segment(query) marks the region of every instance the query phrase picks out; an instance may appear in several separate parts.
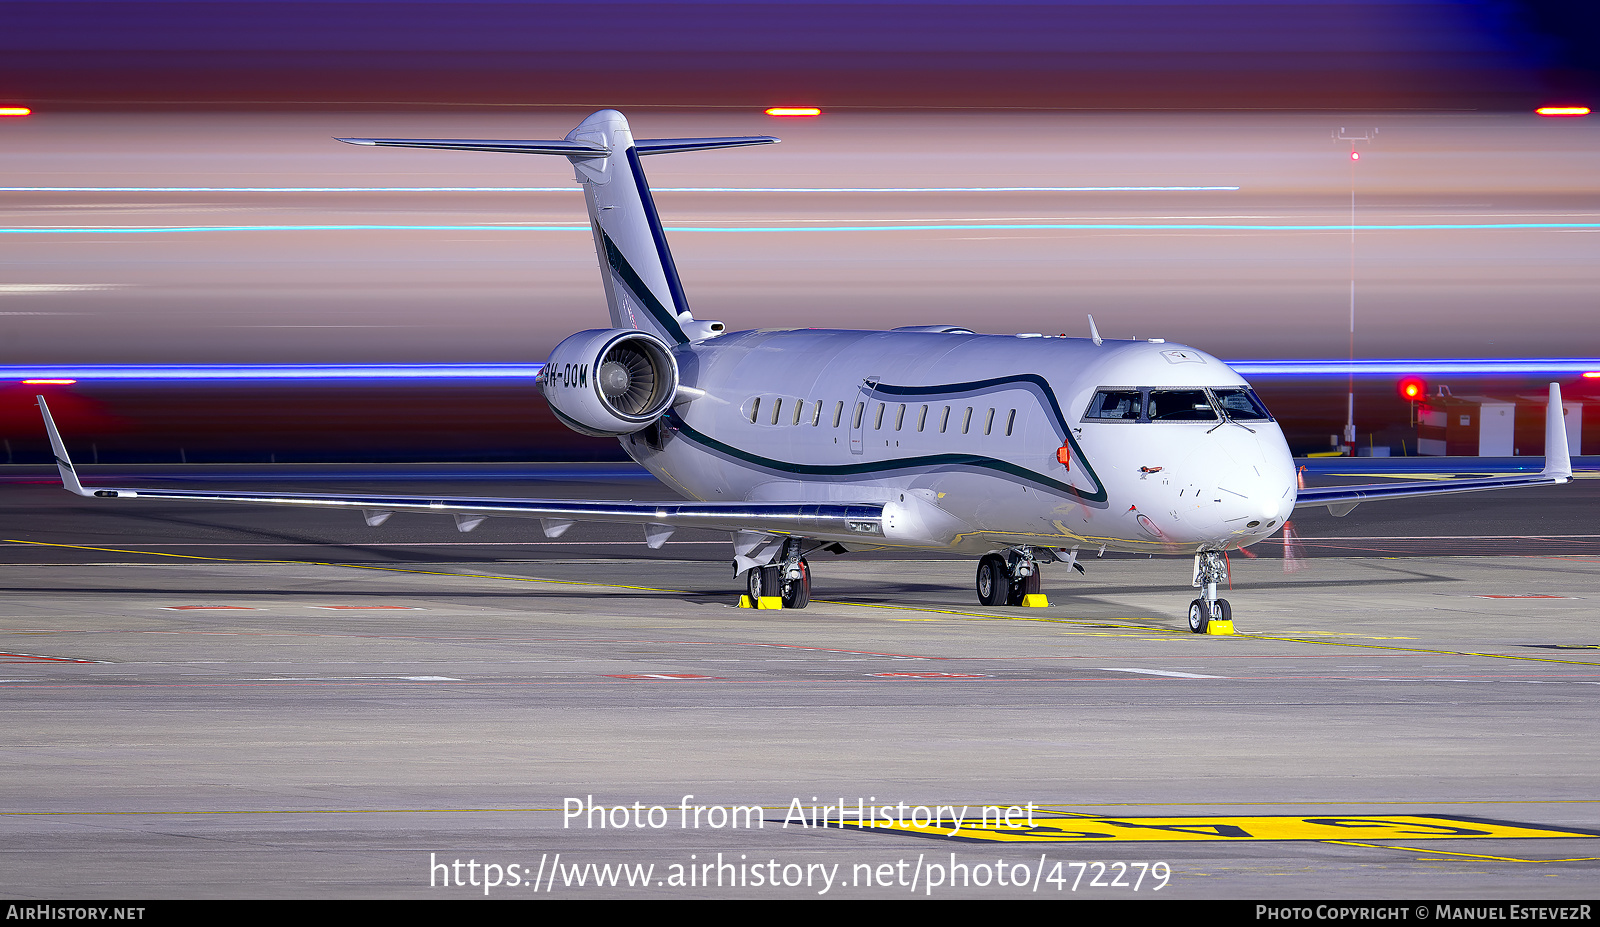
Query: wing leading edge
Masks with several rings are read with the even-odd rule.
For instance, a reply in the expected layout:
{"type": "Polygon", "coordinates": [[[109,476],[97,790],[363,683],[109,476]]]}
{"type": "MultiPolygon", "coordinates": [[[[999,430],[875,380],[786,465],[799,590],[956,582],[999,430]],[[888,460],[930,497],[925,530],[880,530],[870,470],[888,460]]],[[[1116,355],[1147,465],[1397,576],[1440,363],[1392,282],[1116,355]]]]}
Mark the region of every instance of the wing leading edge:
{"type": "Polygon", "coordinates": [[[658,548],[676,528],[686,527],[827,539],[881,539],[883,535],[883,504],[647,502],[532,499],[512,497],[435,497],[371,494],[282,493],[83,486],[42,395],[38,401],[64,488],[82,497],[106,499],[153,499],[188,502],[294,506],[362,511],[370,525],[378,525],[395,511],[454,515],[459,529],[468,532],[488,516],[542,519],[547,536],[558,536],[574,521],[646,525],[647,543],[658,548]]]}
{"type": "Polygon", "coordinates": [[[1298,491],[1296,508],[1325,506],[1336,516],[1343,516],[1361,502],[1564,483],[1573,479],[1559,384],[1552,382],[1549,386],[1549,404],[1546,417],[1545,465],[1539,473],[1438,481],[1417,481],[1303,489],[1298,491]]]}

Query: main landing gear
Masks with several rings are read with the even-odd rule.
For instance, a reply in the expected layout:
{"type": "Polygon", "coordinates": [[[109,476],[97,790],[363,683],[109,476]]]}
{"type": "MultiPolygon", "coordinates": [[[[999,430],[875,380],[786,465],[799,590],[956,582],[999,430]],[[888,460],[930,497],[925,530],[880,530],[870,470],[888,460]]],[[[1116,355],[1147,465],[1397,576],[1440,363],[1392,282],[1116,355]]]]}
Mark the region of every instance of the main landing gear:
{"type": "Polygon", "coordinates": [[[1221,551],[1206,551],[1196,555],[1192,585],[1202,590],[1201,596],[1190,603],[1188,614],[1189,627],[1193,633],[1207,634],[1211,621],[1231,622],[1231,607],[1227,600],[1217,597],[1218,584],[1228,580],[1228,566],[1221,551]]]}
{"type": "Polygon", "coordinates": [[[774,564],[764,567],[753,568],[747,571],[747,588],[751,606],[758,606],[762,597],[780,597],[784,609],[804,609],[809,603],[811,591],[811,579],[808,562],[800,555],[801,546],[798,540],[792,538],[785,546],[782,554],[774,564]]]}
{"type": "Polygon", "coordinates": [[[985,606],[1021,606],[1025,596],[1039,594],[1041,587],[1040,569],[1031,549],[1014,548],[1003,553],[992,553],[985,556],[979,562],[976,579],[976,590],[980,603],[985,606]]]}
{"type": "Polygon", "coordinates": [[[781,597],[783,609],[805,608],[809,603],[811,582],[808,562],[801,558],[792,571],[780,566],[770,566],[751,569],[747,574],[748,594],[752,603],[757,603],[764,596],[768,597],[775,596],[781,597]]]}

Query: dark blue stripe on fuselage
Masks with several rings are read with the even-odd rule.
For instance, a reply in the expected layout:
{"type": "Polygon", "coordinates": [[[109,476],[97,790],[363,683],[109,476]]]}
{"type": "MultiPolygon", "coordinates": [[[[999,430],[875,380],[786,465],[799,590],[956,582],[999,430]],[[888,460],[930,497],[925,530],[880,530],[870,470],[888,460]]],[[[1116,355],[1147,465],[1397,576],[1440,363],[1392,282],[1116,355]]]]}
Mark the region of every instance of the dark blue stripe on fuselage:
{"type": "MultiPolygon", "coordinates": [[[[705,435],[686,423],[674,409],[665,415],[679,434],[700,445],[720,454],[767,469],[804,476],[835,477],[863,476],[912,469],[930,470],[959,467],[984,469],[1012,476],[1062,494],[1073,496],[1088,504],[1103,506],[1107,500],[1107,490],[1079,450],[1078,455],[1095,487],[1092,493],[1011,462],[975,454],[955,453],[936,454],[882,461],[836,465],[804,464],[782,461],[749,452],[705,435]]],[[[1068,433],[1067,439],[1076,451],[1077,446],[1068,433]]]]}
{"type": "Polygon", "coordinates": [[[1060,436],[1071,439],[1070,430],[1055,394],[1045,378],[1036,374],[1018,374],[1007,376],[963,383],[926,386],[902,386],[878,383],[872,392],[901,397],[920,397],[951,396],[969,393],[979,393],[1017,383],[1030,384],[1036,388],[1041,399],[1048,407],[1060,436]]]}

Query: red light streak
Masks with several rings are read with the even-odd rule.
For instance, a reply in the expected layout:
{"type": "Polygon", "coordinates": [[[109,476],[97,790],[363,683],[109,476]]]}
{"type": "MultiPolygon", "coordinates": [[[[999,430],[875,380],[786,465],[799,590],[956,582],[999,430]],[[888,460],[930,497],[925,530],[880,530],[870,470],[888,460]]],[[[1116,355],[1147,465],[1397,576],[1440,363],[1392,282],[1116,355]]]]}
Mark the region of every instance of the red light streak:
{"type": "Polygon", "coordinates": [[[26,379],[21,382],[27,385],[69,385],[78,382],[74,379],[26,379]]]}
{"type": "Polygon", "coordinates": [[[820,116],[822,112],[818,107],[788,107],[776,106],[765,110],[766,115],[778,117],[811,117],[820,116]]]}
{"type": "Polygon", "coordinates": [[[1551,117],[1566,117],[1585,116],[1591,114],[1591,109],[1586,106],[1544,106],[1535,110],[1537,115],[1551,117]]]}
{"type": "Polygon", "coordinates": [[[20,106],[0,106],[0,117],[14,117],[27,116],[31,114],[31,108],[20,106]]]}

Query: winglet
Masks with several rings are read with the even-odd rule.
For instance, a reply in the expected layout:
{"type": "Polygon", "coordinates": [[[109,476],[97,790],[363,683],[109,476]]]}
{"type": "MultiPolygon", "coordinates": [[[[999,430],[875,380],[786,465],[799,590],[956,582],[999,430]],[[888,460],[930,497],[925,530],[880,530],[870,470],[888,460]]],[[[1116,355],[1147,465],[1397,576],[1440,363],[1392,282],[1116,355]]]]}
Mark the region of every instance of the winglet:
{"type": "Polygon", "coordinates": [[[1549,385],[1549,404],[1547,410],[1545,436],[1545,465],[1541,475],[1569,480],[1573,478],[1561,395],[1558,383],[1552,381],[1549,385]]]}
{"type": "Polygon", "coordinates": [[[91,496],[91,492],[85,490],[80,482],[50,413],[44,397],[40,395],[36,397],[51,444],[55,460],[64,488],[80,496],[91,496]]]}

